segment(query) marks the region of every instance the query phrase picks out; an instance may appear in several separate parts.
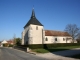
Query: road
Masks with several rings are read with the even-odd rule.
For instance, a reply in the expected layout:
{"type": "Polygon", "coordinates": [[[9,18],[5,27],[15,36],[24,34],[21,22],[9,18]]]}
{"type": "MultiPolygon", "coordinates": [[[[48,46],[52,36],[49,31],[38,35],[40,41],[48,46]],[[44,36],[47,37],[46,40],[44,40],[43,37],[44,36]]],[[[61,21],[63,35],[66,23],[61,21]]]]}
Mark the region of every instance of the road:
{"type": "Polygon", "coordinates": [[[0,47],[0,60],[48,60],[43,58],[42,58],[35,55],[34,55],[24,52],[13,49],[0,47]]]}

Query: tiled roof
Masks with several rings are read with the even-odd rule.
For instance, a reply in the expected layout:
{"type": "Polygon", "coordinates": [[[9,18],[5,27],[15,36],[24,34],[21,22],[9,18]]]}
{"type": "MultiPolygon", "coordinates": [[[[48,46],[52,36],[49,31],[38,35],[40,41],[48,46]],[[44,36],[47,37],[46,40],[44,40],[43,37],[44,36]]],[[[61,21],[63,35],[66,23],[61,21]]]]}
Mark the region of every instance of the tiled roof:
{"type": "Polygon", "coordinates": [[[45,36],[72,36],[70,35],[66,32],[58,31],[49,30],[45,30],[45,36]]]}
{"type": "Polygon", "coordinates": [[[30,25],[31,24],[43,26],[36,18],[35,15],[34,10],[33,8],[31,18],[30,19],[26,25],[25,24],[24,28],[30,25]]]}
{"type": "Polygon", "coordinates": [[[7,41],[10,45],[10,43],[15,43],[11,40],[7,41]]]}

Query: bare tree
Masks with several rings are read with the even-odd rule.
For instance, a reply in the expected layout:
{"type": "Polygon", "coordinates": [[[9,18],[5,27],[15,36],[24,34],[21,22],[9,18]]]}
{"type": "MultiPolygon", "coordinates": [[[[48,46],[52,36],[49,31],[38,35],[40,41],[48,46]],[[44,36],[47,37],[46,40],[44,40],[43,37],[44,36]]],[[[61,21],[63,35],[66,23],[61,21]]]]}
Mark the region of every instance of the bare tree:
{"type": "Polygon", "coordinates": [[[14,45],[16,44],[16,37],[15,33],[13,37],[14,45]]]}
{"type": "Polygon", "coordinates": [[[65,29],[65,31],[69,33],[72,37],[73,39],[72,40],[76,39],[78,37],[80,30],[77,26],[76,24],[68,24],[65,29]]]}

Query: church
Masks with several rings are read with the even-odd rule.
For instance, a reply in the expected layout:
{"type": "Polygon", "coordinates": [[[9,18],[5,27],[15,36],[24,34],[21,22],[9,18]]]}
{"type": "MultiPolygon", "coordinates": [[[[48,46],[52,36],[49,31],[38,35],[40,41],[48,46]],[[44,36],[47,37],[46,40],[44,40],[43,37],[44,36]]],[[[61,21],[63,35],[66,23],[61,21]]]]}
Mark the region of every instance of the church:
{"type": "Polygon", "coordinates": [[[67,32],[59,31],[49,30],[45,30],[43,24],[41,24],[37,18],[36,19],[35,13],[33,8],[32,11],[31,18],[30,19],[24,27],[24,29],[22,33],[22,45],[31,44],[48,44],[61,43],[71,43],[72,42],[72,38],[67,32]]]}

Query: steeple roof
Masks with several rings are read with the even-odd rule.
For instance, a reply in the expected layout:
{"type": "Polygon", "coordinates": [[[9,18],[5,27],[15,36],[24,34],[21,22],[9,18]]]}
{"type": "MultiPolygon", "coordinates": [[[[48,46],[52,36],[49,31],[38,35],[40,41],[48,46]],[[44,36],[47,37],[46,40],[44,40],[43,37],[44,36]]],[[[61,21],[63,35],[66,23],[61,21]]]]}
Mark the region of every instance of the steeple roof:
{"type": "Polygon", "coordinates": [[[31,18],[35,18],[35,14],[34,9],[33,7],[32,12],[31,18]]]}
{"type": "Polygon", "coordinates": [[[32,10],[32,14],[30,19],[26,25],[25,24],[24,28],[30,25],[31,24],[42,26],[44,26],[36,19],[35,15],[34,8],[32,10]]]}

